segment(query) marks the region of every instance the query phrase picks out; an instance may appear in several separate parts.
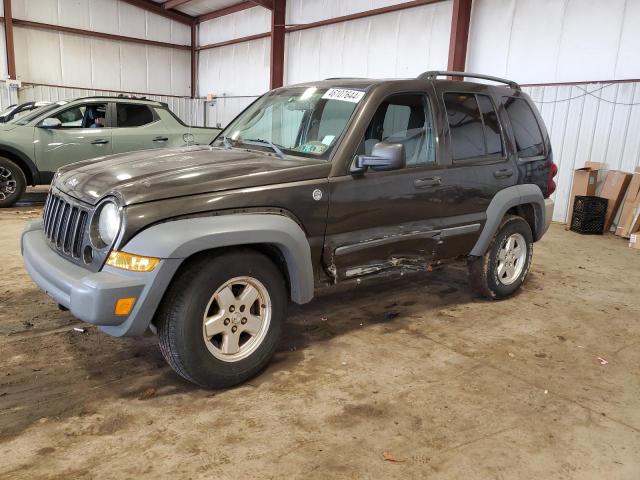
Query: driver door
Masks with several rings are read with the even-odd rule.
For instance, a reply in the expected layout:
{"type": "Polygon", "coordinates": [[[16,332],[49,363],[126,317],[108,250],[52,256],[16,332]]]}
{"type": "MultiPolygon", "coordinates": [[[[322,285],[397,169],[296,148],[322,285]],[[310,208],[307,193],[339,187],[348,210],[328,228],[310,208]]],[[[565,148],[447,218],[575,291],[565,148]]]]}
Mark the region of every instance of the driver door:
{"type": "Polygon", "coordinates": [[[326,269],[339,281],[398,268],[425,269],[432,257],[437,240],[441,207],[432,189],[437,187],[441,169],[436,162],[436,146],[430,104],[426,94],[419,92],[392,95],[383,101],[374,115],[356,154],[369,154],[377,143],[403,144],[405,154],[405,164],[403,168],[387,171],[375,171],[370,168],[364,172],[330,178],[331,197],[323,257],[326,269]]]}
{"type": "Polygon", "coordinates": [[[41,120],[35,129],[34,137],[36,163],[40,171],[54,172],[62,166],[72,163],[111,154],[112,150],[109,111],[107,102],[93,102],[91,103],[71,106],[46,118],[53,118],[59,121],[60,125],[55,128],[44,128],[41,120]]]}

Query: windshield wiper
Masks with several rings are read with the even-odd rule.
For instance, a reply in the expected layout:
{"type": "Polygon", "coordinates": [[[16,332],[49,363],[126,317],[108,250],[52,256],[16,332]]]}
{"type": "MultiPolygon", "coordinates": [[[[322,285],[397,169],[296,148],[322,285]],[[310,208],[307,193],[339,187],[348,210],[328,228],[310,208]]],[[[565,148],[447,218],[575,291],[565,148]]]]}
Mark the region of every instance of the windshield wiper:
{"type": "Polygon", "coordinates": [[[231,143],[226,136],[227,135],[223,135],[222,138],[224,146],[226,149],[230,149],[232,148],[232,144],[231,143]]]}
{"type": "Polygon", "coordinates": [[[265,144],[271,147],[276,154],[280,159],[284,159],[284,154],[282,150],[275,144],[268,140],[260,139],[243,139],[240,141],[244,143],[249,142],[251,142],[265,144]]]}

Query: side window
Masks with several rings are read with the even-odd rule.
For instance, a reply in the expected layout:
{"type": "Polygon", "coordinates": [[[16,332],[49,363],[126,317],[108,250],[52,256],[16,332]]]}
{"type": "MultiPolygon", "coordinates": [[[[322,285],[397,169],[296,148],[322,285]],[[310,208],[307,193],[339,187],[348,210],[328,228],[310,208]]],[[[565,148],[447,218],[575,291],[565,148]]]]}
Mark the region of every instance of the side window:
{"type": "Polygon", "coordinates": [[[486,143],[487,155],[492,156],[503,156],[503,146],[502,142],[501,129],[496,110],[490,98],[485,95],[476,95],[480,108],[483,120],[484,131],[486,143]]]}
{"type": "Polygon", "coordinates": [[[105,104],[89,104],[73,107],[65,110],[53,116],[61,122],[60,128],[101,128],[105,127],[106,121],[105,122],[107,105],[105,104]]]}
{"type": "Polygon", "coordinates": [[[132,104],[116,103],[117,127],[138,127],[154,122],[154,116],[151,110],[148,106],[139,104],[132,104]]]}
{"type": "Polygon", "coordinates": [[[371,154],[374,145],[379,142],[400,143],[404,145],[407,166],[420,165],[435,163],[435,140],[431,112],[426,97],[421,94],[398,94],[387,98],[380,106],[376,112],[366,132],[362,148],[365,154],[371,154]]]}
{"type": "Polygon", "coordinates": [[[453,161],[470,159],[480,157],[494,156],[503,157],[503,146],[500,126],[495,108],[489,97],[485,95],[450,93],[445,93],[444,98],[449,126],[453,161]]]}
{"type": "Polygon", "coordinates": [[[504,105],[514,133],[519,158],[524,158],[544,155],[544,143],[541,131],[535,116],[530,106],[526,100],[520,98],[508,97],[503,97],[504,105]]]}

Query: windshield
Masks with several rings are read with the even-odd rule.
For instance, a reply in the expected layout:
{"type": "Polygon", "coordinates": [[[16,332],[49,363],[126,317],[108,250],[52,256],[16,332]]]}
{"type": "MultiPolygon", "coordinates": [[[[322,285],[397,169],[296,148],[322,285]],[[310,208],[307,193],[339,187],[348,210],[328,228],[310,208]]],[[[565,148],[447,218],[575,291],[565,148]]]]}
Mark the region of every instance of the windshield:
{"type": "Polygon", "coordinates": [[[336,88],[295,87],[268,93],[260,98],[230,124],[212,145],[228,148],[235,147],[250,148],[271,151],[278,156],[293,155],[311,158],[326,159],[341,136],[358,104],[365,94],[363,90],[336,88]]]}
{"type": "Polygon", "coordinates": [[[45,113],[52,111],[57,108],[68,103],[69,102],[63,101],[59,101],[48,105],[43,106],[35,109],[28,114],[12,119],[9,123],[15,123],[19,125],[25,125],[37,117],[45,113]]]}

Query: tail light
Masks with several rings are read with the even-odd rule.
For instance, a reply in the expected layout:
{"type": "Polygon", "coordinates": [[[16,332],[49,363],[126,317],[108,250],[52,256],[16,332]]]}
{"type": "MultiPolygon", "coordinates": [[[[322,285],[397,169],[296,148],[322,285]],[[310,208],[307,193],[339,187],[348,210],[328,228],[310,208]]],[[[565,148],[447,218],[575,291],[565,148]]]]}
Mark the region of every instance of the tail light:
{"type": "Polygon", "coordinates": [[[558,172],[558,168],[555,163],[551,162],[551,164],[547,181],[547,189],[546,196],[547,198],[555,192],[556,188],[556,184],[554,179],[558,172]]]}

